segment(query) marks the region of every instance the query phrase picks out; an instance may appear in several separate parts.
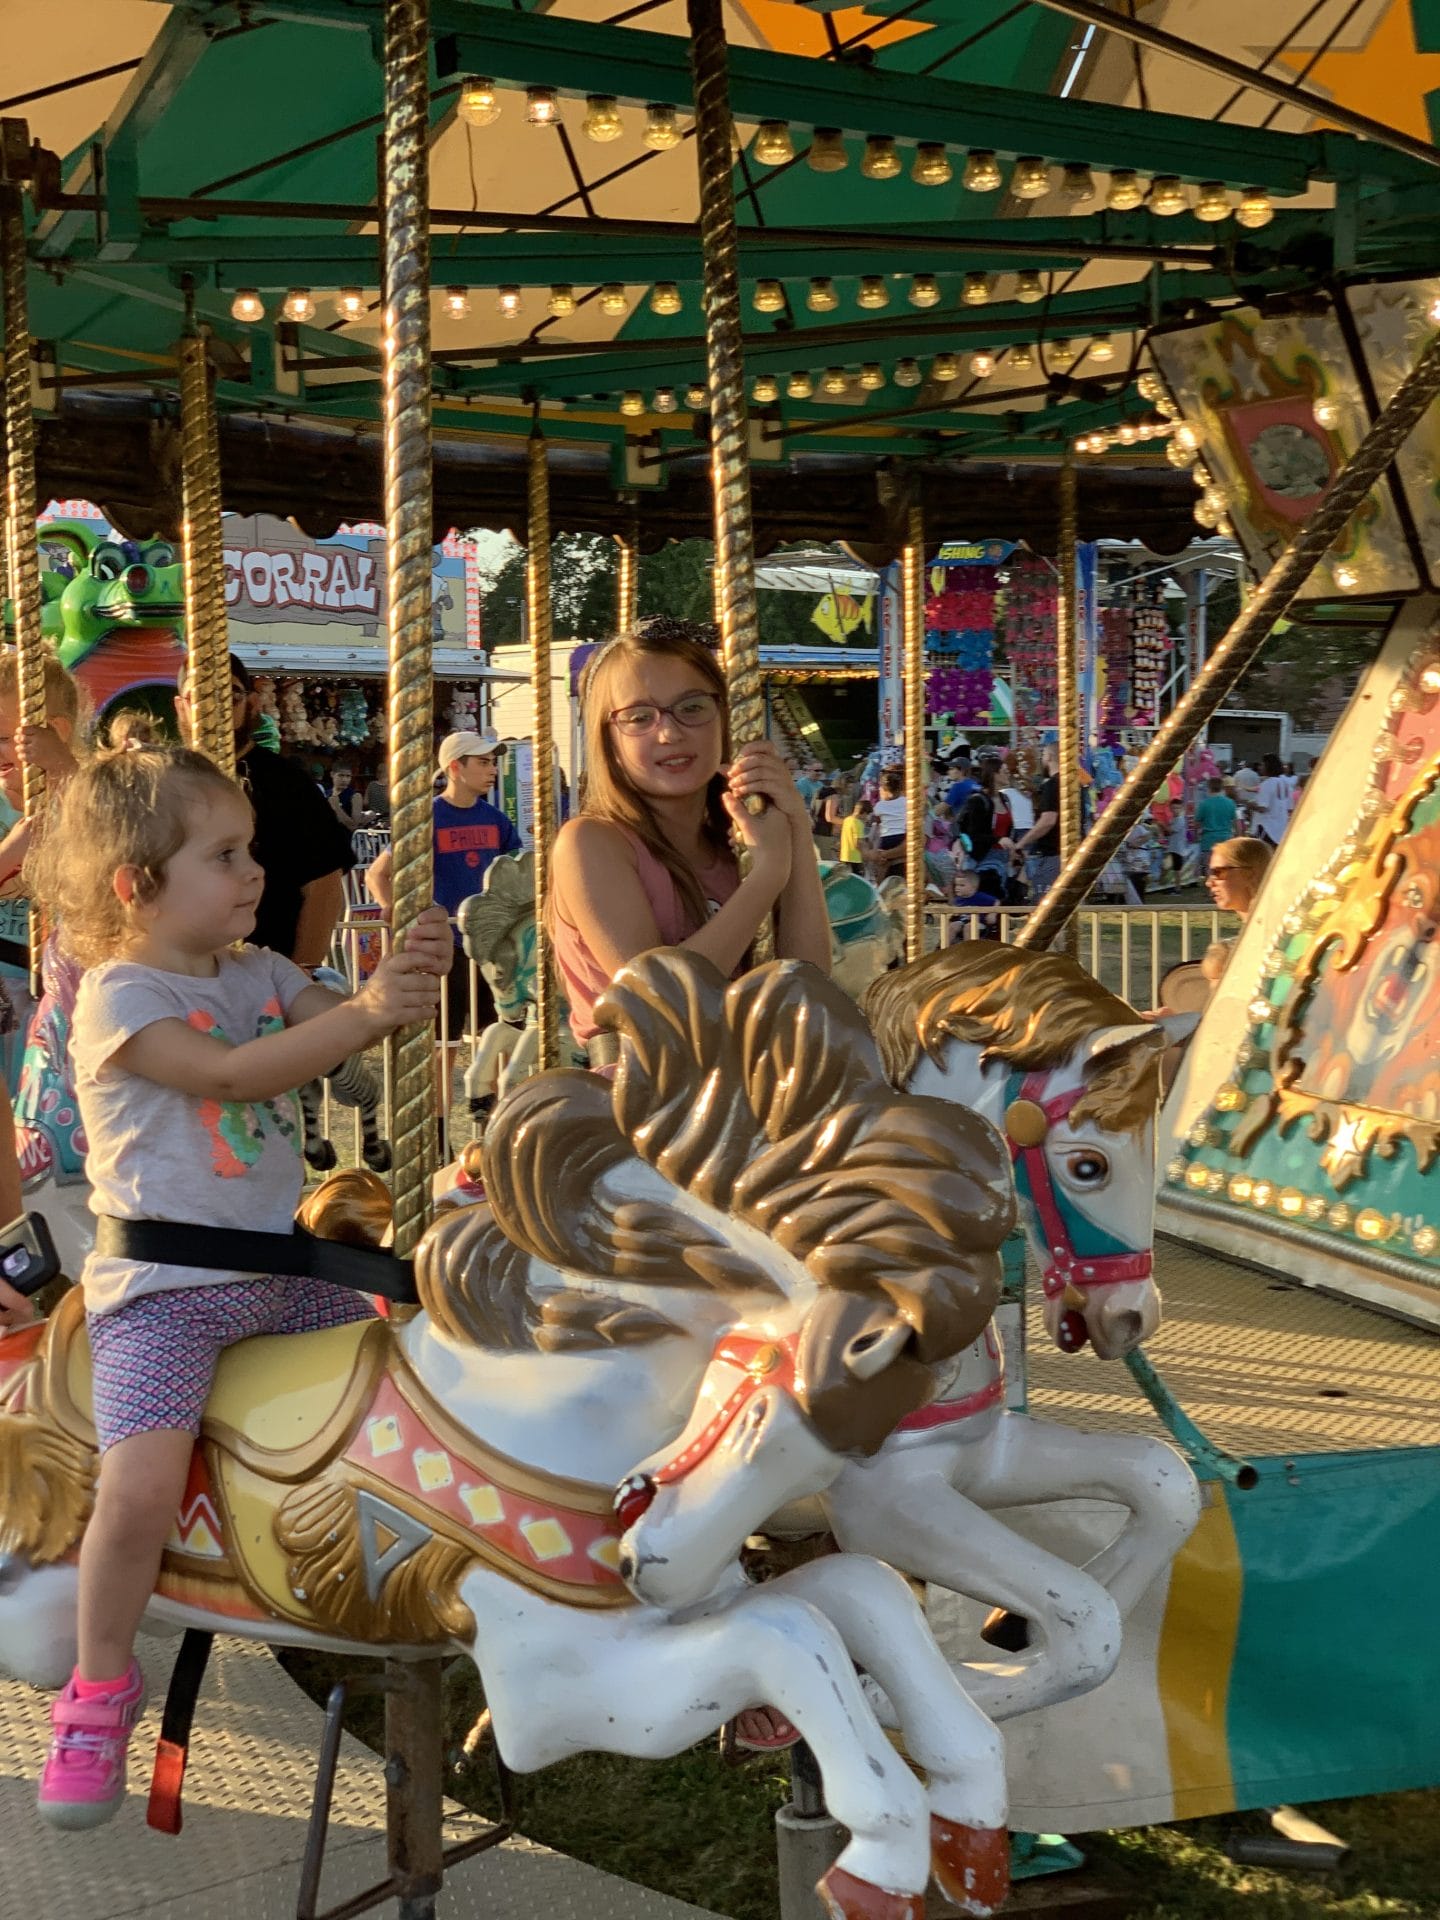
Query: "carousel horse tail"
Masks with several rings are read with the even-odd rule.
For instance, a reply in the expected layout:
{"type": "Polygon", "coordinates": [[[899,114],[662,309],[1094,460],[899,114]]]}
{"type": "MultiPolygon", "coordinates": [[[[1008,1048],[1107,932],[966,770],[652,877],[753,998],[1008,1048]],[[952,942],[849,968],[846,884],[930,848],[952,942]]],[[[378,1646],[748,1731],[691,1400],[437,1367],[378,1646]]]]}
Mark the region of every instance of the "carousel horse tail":
{"type": "Polygon", "coordinates": [[[337,1155],[333,1145],[324,1133],[322,1124],[323,1092],[320,1080],[315,1079],[306,1083],[298,1090],[303,1122],[303,1156],[307,1164],[317,1171],[328,1172],[337,1165],[337,1155]]]}
{"type": "Polygon", "coordinates": [[[388,1171],[391,1165],[391,1149],[381,1130],[379,1114],[382,1088],[380,1078],[360,1054],[351,1054],[327,1079],[332,1096],[342,1105],[358,1112],[362,1133],[362,1156],[367,1167],[378,1174],[388,1171]]]}

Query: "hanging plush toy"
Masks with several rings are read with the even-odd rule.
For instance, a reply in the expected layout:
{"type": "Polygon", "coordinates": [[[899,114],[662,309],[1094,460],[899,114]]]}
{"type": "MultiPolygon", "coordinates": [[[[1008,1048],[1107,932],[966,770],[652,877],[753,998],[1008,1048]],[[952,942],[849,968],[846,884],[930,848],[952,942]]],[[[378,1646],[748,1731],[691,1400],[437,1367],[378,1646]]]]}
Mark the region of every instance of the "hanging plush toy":
{"type": "Polygon", "coordinates": [[[339,745],[343,748],[356,747],[365,744],[369,730],[369,718],[364,695],[357,685],[347,685],[341,689],[338,703],[339,745]]]}
{"type": "Polygon", "coordinates": [[[447,726],[450,732],[473,731],[476,727],[476,696],[473,688],[457,685],[452,689],[447,726]]]}
{"type": "Polygon", "coordinates": [[[279,693],[279,720],[282,739],[288,745],[308,745],[313,743],[314,734],[306,708],[303,684],[295,679],[282,683],[279,693]]]}

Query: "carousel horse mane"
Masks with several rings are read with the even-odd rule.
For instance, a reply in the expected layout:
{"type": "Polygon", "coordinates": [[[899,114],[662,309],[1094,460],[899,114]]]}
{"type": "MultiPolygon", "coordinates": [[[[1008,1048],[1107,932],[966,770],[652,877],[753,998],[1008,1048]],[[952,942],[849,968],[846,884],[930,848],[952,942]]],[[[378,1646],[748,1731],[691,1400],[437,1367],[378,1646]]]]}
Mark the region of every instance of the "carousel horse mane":
{"type": "Polygon", "coordinates": [[[910,1323],[917,1361],[927,1367],[977,1338],[999,1292],[998,1248],[1013,1220],[1008,1160],[989,1124],[950,1103],[897,1094],[884,1080],[873,1040],[854,1002],[814,969],[776,962],[729,986],[716,969],[694,955],[664,949],[628,964],[597,1005],[597,1018],[621,1040],[615,1080],[578,1072],[549,1072],[519,1085],[497,1107],[484,1143],[486,1203],[439,1219],[416,1249],[416,1279],[422,1302],[439,1330],[459,1340],[500,1348],[587,1349],[659,1339],[680,1331],[663,1309],[681,1288],[752,1297],[777,1291],[772,1274],[727,1237],[662,1199],[623,1199],[605,1177],[639,1158],[673,1187],[746,1224],[805,1267],[812,1285],[835,1296],[834,1333],[881,1305],[910,1323]],[[557,1292],[531,1270],[531,1259],[601,1284],[557,1292]],[[625,1298],[604,1290],[606,1281],[625,1283],[625,1298]]]}
{"type": "MultiPolygon", "coordinates": [[[[937,1062],[950,1039],[981,1048],[982,1066],[995,1062],[1019,1072],[1043,1071],[1062,1065],[1098,1028],[1139,1026],[1141,1017],[1064,953],[1031,951],[990,941],[965,941],[876,980],[863,998],[891,1084],[906,1085],[925,1055],[937,1062]]],[[[1159,1057],[1155,1047],[1109,1049],[1088,1062],[1085,1072],[1086,1093],[1070,1115],[1073,1126],[1090,1122],[1107,1131],[1133,1133],[1153,1119],[1159,1095],[1159,1057]]]]}
{"type": "Polygon", "coordinates": [[[534,914],[534,855],[529,852],[494,860],[485,873],[481,892],[463,902],[457,914],[467,954],[479,964],[494,960],[506,940],[534,914]]]}

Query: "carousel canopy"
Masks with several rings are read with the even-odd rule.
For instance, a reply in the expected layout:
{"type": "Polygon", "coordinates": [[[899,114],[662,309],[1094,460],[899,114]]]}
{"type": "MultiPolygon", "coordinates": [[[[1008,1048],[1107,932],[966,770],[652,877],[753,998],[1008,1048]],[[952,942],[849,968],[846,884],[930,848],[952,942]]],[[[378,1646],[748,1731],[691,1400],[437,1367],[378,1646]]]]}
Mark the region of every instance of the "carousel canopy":
{"type": "MultiPolygon", "coordinates": [[[[1240,305],[1292,308],[1323,288],[1432,270],[1440,192],[1428,90],[1440,86],[1440,16],[1420,0],[1154,1],[1137,25],[1087,0],[872,0],[864,7],[734,0],[727,11],[757,527],[760,544],[840,534],[871,559],[893,548],[894,469],[914,466],[932,525],[992,526],[1002,476],[1008,532],[1046,539],[1054,517],[1054,459],[1080,440],[1082,535],[1133,535],[1170,552],[1192,531],[1190,482],[1165,461],[1167,424],[1135,382],[1148,333],[1240,305]]],[[[380,392],[377,185],[379,0],[9,0],[6,34],[6,173],[30,181],[31,303],[42,488],[100,498],[118,521],[173,519],[175,353],[188,287],[213,338],[228,506],[292,512],[315,531],[378,509],[380,392]]],[[[556,527],[610,527],[635,510],[646,542],[708,529],[705,366],[688,39],[678,0],[562,0],[542,10],[511,0],[433,0],[431,188],[437,513],[444,523],[523,526],[523,443],[537,410],[553,449],[556,527]]]]}

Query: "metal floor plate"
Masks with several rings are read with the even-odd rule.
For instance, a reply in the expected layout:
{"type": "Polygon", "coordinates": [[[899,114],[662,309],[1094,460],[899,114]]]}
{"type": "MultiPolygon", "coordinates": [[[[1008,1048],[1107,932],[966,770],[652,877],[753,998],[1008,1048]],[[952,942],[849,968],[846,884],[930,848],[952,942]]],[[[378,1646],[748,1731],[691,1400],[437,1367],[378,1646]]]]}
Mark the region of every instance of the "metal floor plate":
{"type": "MultiPolygon", "coordinates": [[[[150,1680],[152,1704],[134,1740],[130,1797],[113,1823],[91,1834],[63,1835],[43,1825],[34,1809],[35,1780],[48,1731],[49,1697],[8,1681],[0,1682],[0,1914],[18,1920],[292,1920],[322,1715],[264,1648],[218,1639],[202,1693],[185,1788],[184,1832],[177,1839],[153,1833],[144,1825],[144,1800],[165,1685],[178,1640],[141,1640],[140,1652],[150,1680]]],[[[449,1878],[436,1906],[443,1920],[713,1920],[701,1910],[523,1840],[513,1840],[460,1866],[449,1878]]],[[[384,1801],[379,1759],[346,1736],[337,1775],[322,1900],[326,1907],[384,1878],[384,1801]]],[[[446,1838],[462,1839],[475,1830],[463,1817],[451,1821],[446,1838]]],[[[393,1901],[377,1911],[392,1920],[393,1901]]]]}
{"type": "MultiPolygon", "coordinates": [[[[1163,1236],[1156,1244],[1156,1277],[1164,1302],[1164,1324],[1146,1349],[1186,1412],[1215,1443],[1237,1454],[1268,1456],[1440,1446],[1440,1337],[1357,1305],[1324,1296],[1163,1236]]],[[[1030,1399],[1033,1412],[1091,1429],[1157,1432],[1159,1424],[1123,1364],[1097,1361],[1091,1350],[1069,1357],[1052,1347],[1035,1313],[1028,1330],[1030,1399]]]]}

